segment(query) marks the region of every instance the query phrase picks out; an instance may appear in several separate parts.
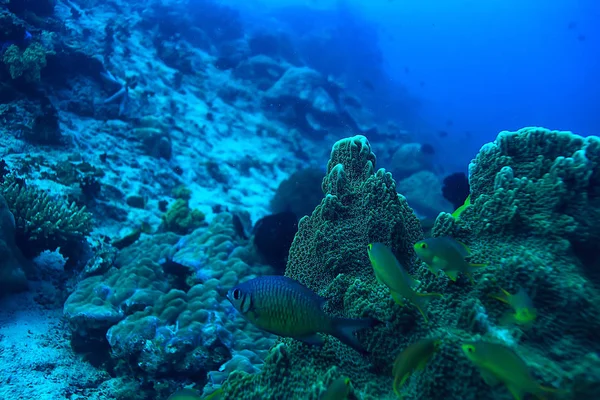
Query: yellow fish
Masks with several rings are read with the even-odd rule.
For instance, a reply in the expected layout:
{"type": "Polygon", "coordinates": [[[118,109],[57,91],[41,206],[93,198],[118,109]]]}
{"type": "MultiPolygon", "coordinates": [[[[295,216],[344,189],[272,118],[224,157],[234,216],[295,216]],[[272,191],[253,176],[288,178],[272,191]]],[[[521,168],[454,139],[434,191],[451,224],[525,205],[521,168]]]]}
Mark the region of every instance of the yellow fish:
{"type": "Polygon", "coordinates": [[[401,387],[414,371],[424,369],[427,363],[438,349],[441,342],[439,339],[423,339],[410,345],[396,357],[393,367],[393,371],[392,373],[394,377],[393,388],[396,395],[400,398],[403,398],[398,389],[401,387]]]}
{"type": "Polygon", "coordinates": [[[501,293],[490,295],[491,297],[506,303],[512,307],[515,313],[508,312],[501,317],[500,324],[505,325],[516,324],[522,326],[530,326],[537,317],[537,312],[533,305],[533,302],[526,292],[521,287],[517,293],[513,295],[500,287],[501,293]]]}
{"type": "Polygon", "coordinates": [[[320,398],[320,400],[346,400],[349,395],[351,390],[350,385],[351,382],[349,378],[345,377],[339,377],[338,379],[334,380],[320,398]]]}
{"type": "Polygon", "coordinates": [[[470,195],[471,194],[469,194],[466,199],[464,203],[464,204],[459,207],[451,214],[455,219],[459,217],[465,209],[467,209],[470,205],[471,207],[470,195]]]}
{"type": "Polygon", "coordinates": [[[428,321],[426,314],[427,306],[430,301],[437,297],[443,296],[437,293],[419,293],[412,289],[418,286],[420,282],[411,277],[402,267],[390,249],[382,243],[373,243],[368,245],[368,255],[378,282],[385,285],[390,289],[392,297],[397,304],[404,305],[403,298],[408,299],[419,311],[423,316],[426,322],[428,321]]]}
{"type": "Polygon", "coordinates": [[[458,274],[462,272],[466,274],[473,283],[472,273],[476,268],[488,266],[485,264],[480,264],[470,263],[464,259],[471,254],[467,246],[450,237],[436,237],[426,239],[418,242],[414,245],[414,249],[417,255],[422,261],[426,263],[431,272],[437,276],[439,271],[443,271],[452,281],[456,281],[458,274]]]}
{"type": "Polygon", "coordinates": [[[488,342],[478,341],[480,342],[467,342],[462,345],[462,350],[470,361],[480,370],[482,377],[487,384],[491,386],[495,386],[500,383],[504,384],[516,400],[521,400],[526,393],[530,393],[540,399],[545,399],[544,394],[548,392],[558,392],[558,390],[540,385],[531,375],[528,367],[522,358],[511,349],[504,345],[488,342]]]}

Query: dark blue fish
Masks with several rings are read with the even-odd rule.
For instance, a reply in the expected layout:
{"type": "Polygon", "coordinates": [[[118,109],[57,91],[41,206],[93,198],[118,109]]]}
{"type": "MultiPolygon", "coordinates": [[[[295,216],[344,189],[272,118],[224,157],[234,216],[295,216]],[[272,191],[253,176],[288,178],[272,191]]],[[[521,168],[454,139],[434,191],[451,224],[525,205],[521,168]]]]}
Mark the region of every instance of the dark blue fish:
{"type": "Polygon", "coordinates": [[[356,331],[374,326],[381,322],[371,318],[361,319],[350,319],[330,316],[322,310],[327,299],[322,298],[295,280],[284,276],[262,276],[238,285],[228,292],[227,297],[232,304],[246,319],[265,331],[284,337],[290,337],[314,345],[323,345],[323,340],[317,333],[324,333],[332,335],[347,345],[364,354],[367,352],[354,335],[356,331]]]}

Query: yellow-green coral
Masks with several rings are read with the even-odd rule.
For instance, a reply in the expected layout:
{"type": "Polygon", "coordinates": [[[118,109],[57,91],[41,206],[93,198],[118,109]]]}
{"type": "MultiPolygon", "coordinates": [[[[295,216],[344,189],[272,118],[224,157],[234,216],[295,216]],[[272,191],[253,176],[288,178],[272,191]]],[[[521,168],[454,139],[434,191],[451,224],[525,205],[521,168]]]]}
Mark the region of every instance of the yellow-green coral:
{"type": "Polygon", "coordinates": [[[298,280],[319,294],[329,299],[327,311],[335,315],[350,317],[372,316],[387,321],[394,319],[393,323],[358,333],[359,339],[374,356],[365,358],[333,338],[326,335],[324,348],[309,347],[291,339],[281,339],[281,344],[266,361],[263,371],[253,376],[233,374],[224,385],[226,396],[251,398],[318,398],[312,387],[315,382],[319,382],[331,367],[338,367],[341,374],[349,377],[362,398],[369,391],[374,397],[392,393],[391,377],[365,372],[374,368],[384,370],[390,367],[398,347],[406,341],[398,325],[407,322],[417,329],[422,329],[422,319],[415,309],[395,307],[388,293],[376,282],[367,254],[367,244],[374,242],[383,242],[390,246],[407,269],[412,270],[415,266],[414,243],[422,238],[420,223],[403,197],[398,195],[391,175],[383,170],[375,171],[375,157],[366,138],[360,135],[337,142],[334,146],[322,186],[325,197],[312,214],[301,219],[298,232],[291,247],[286,275],[298,280]],[[262,393],[257,389],[269,382],[262,393]]]}
{"type": "Polygon", "coordinates": [[[8,68],[12,79],[16,79],[23,76],[28,82],[38,82],[41,78],[41,70],[47,65],[46,57],[47,51],[39,42],[32,42],[22,53],[18,46],[12,45],[6,50],[3,57],[3,61],[8,68]]]}
{"type": "Polygon", "coordinates": [[[202,212],[196,209],[193,210],[189,208],[188,200],[180,198],[174,202],[163,216],[162,219],[163,220],[162,225],[165,230],[180,234],[186,234],[201,226],[204,221],[205,216],[202,212]]]}
{"type": "Polygon", "coordinates": [[[338,142],[334,147],[323,184],[325,198],[310,216],[303,218],[291,249],[286,275],[299,280],[329,300],[326,310],[332,314],[352,317],[373,316],[386,322],[383,326],[359,333],[359,339],[372,354],[364,359],[327,335],[323,348],[310,347],[292,339],[282,339],[271,351],[262,371],[256,374],[232,373],[223,386],[226,398],[318,398],[313,388],[322,386],[322,377],[333,366],[352,380],[356,396],[362,399],[393,398],[392,356],[409,344],[426,337],[440,337],[440,350],[422,373],[415,374],[403,387],[406,397],[416,400],[432,400],[474,398],[499,399],[506,395],[503,389],[487,386],[461,351],[461,343],[478,338],[519,345],[519,354],[529,362],[543,364],[545,368],[536,370],[540,382],[568,391],[572,389],[579,398],[591,398],[599,382],[598,373],[585,375],[584,382],[570,382],[569,377],[582,375],[577,366],[589,352],[600,352],[595,332],[600,331],[600,294],[597,288],[600,266],[596,248],[591,254],[585,243],[598,236],[598,224],[585,224],[581,216],[591,218],[598,209],[600,175],[597,138],[582,139],[567,133],[556,133],[535,129],[501,135],[495,144],[485,146],[471,168],[473,204],[457,219],[446,213],[439,215],[433,231],[435,237],[449,235],[469,245],[472,251],[469,262],[489,262],[490,266],[476,272],[475,285],[462,278],[453,283],[444,277],[437,278],[414,260],[411,246],[421,235],[416,218],[401,196],[396,195],[392,177],[382,172],[374,173],[374,157],[365,138],[357,137],[338,142]],[[374,280],[366,256],[366,244],[377,240],[391,246],[402,264],[420,280],[423,290],[445,294],[431,309],[431,324],[425,325],[412,309],[398,307],[374,280]],[[528,292],[537,292],[533,300],[540,317],[525,335],[516,327],[505,328],[497,326],[506,308],[490,297],[499,286],[515,292],[520,286],[528,292]],[[513,212],[514,201],[502,201],[503,190],[519,187],[515,180],[530,180],[536,191],[550,189],[549,181],[573,190],[567,195],[568,204],[561,203],[562,190],[527,199],[527,191],[516,190],[514,198],[519,200],[518,219],[501,219],[513,212]],[[555,226],[556,233],[544,235],[534,224],[537,213],[551,217],[545,223],[555,226]],[[560,217],[566,214],[578,225],[576,234],[567,235],[560,217]],[[524,223],[525,235],[514,224],[524,223]]]}

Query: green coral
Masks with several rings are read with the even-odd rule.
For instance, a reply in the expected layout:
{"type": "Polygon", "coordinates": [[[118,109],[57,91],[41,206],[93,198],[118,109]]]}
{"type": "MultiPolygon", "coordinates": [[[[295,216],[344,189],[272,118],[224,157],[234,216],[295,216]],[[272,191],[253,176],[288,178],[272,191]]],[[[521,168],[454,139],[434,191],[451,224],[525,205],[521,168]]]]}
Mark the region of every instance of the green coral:
{"type": "MultiPolygon", "coordinates": [[[[595,378],[590,373],[585,384],[575,378],[580,374],[576,367],[591,352],[600,351],[594,332],[600,331],[600,290],[600,262],[596,248],[600,232],[598,224],[600,209],[600,140],[596,137],[583,138],[568,132],[551,131],[541,128],[526,128],[515,132],[501,132],[495,142],[485,145],[470,166],[471,205],[457,220],[445,213],[440,214],[433,229],[433,236],[451,235],[469,244],[476,262],[486,261],[492,266],[474,275],[478,285],[469,292],[486,310],[491,320],[497,321],[506,310],[504,304],[485,298],[501,287],[513,293],[522,288],[532,295],[539,316],[532,329],[525,332],[512,328],[507,331],[519,342],[521,352],[555,370],[544,374],[548,378],[564,380],[561,388],[569,391],[577,398],[590,398],[594,392],[587,389],[600,386],[600,363],[594,364],[595,378]]],[[[479,321],[473,328],[483,334],[489,329],[479,321]]]]}
{"type": "Polygon", "coordinates": [[[192,192],[186,187],[182,185],[173,189],[173,195],[176,199],[162,217],[161,230],[168,231],[183,235],[187,234],[199,227],[204,223],[205,217],[204,213],[199,210],[195,209],[192,210],[189,206],[189,201],[192,196],[192,192]]]}
{"type": "Polygon", "coordinates": [[[476,218],[487,222],[474,228],[482,233],[487,230],[524,235],[548,235],[558,238],[566,238],[581,245],[596,243],[600,240],[600,225],[594,221],[600,221],[600,138],[592,136],[585,138],[567,132],[551,131],[540,128],[525,128],[517,132],[501,132],[495,142],[485,145],[470,167],[471,202],[478,205],[471,210],[476,212],[476,218]]]}
{"type": "Polygon", "coordinates": [[[46,57],[47,51],[40,43],[34,42],[27,47],[22,53],[17,45],[11,45],[5,52],[3,56],[3,61],[8,68],[12,79],[16,79],[23,76],[28,82],[39,82],[41,78],[41,70],[47,65],[46,57]]]}
{"type": "Polygon", "coordinates": [[[263,371],[255,375],[240,373],[232,374],[224,386],[227,398],[292,398],[296,395],[317,399],[329,380],[328,371],[334,366],[339,368],[340,373],[351,378],[354,386],[363,396],[368,392],[378,398],[391,393],[391,377],[386,376],[385,372],[376,374],[368,371],[389,369],[396,353],[402,344],[407,342],[406,332],[414,334],[423,329],[422,318],[416,310],[409,307],[403,308],[394,305],[387,290],[376,282],[367,255],[366,246],[372,242],[382,242],[390,245],[403,265],[411,271],[417,266],[412,245],[423,237],[419,222],[404,198],[396,192],[395,183],[390,174],[381,169],[375,172],[376,159],[365,136],[357,136],[337,142],[334,146],[322,186],[325,197],[312,214],[301,219],[298,232],[292,245],[285,275],[298,280],[319,294],[329,299],[327,312],[347,317],[375,316],[389,324],[358,333],[358,337],[372,353],[372,357],[364,358],[335,339],[326,336],[324,348],[311,347],[289,339],[282,339],[265,363],[263,371]],[[319,390],[310,390],[316,382],[319,390]]]}
{"type": "Polygon", "coordinates": [[[206,216],[200,210],[194,209],[195,210],[190,209],[188,200],[180,198],[174,202],[162,217],[162,226],[164,230],[184,235],[201,226],[206,216]]]}
{"type": "Polygon", "coordinates": [[[411,245],[422,237],[418,222],[402,196],[396,195],[394,182],[389,174],[382,171],[374,172],[375,158],[366,139],[360,136],[338,142],[334,147],[323,184],[326,197],[310,216],[303,218],[291,249],[286,274],[300,281],[329,300],[326,312],[347,317],[374,316],[387,324],[357,334],[372,355],[363,357],[327,335],[323,348],[310,347],[293,339],[280,339],[267,358],[261,373],[233,372],[223,386],[226,398],[295,398],[318,399],[333,367],[352,380],[355,396],[364,399],[393,398],[391,369],[394,357],[409,344],[425,337],[440,337],[443,343],[423,372],[414,373],[402,389],[407,398],[423,400],[452,399],[506,399],[510,396],[502,385],[495,387],[488,386],[463,354],[460,345],[463,341],[483,338],[512,345],[531,367],[532,373],[541,383],[561,388],[576,398],[592,398],[600,382],[600,362],[588,355],[600,351],[596,332],[600,331],[599,258],[587,250],[586,243],[597,235],[597,224],[583,221],[579,213],[589,219],[598,210],[598,139],[536,129],[502,133],[495,143],[484,147],[471,166],[472,205],[457,219],[446,213],[439,215],[434,228],[434,236],[450,235],[462,240],[472,249],[472,262],[488,262],[489,266],[476,271],[474,285],[462,276],[455,284],[444,277],[437,278],[415,260],[411,245]],[[390,299],[389,290],[376,282],[366,254],[366,244],[377,240],[391,246],[400,261],[422,283],[417,290],[443,293],[445,297],[432,303],[428,325],[412,306],[399,307],[390,299]],[[489,296],[501,287],[513,293],[520,287],[532,294],[539,316],[531,330],[497,326],[507,306],[489,296]],[[576,225],[576,234],[561,219],[566,213],[576,225]],[[535,215],[540,212],[551,228],[544,227],[535,215]],[[584,361],[590,366],[587,373],[577,366],[584,361]],[[517,183],[526,179],[530,181],[525,190],[517,183]]]}
{"type": "Polygon", "coordinates": [[[12,178],[8,178],[4,183],[0,184],[0,195],[4,196],[10,210],[14,216],[16,224],[16,233],[21,249],[26,256],[34,256],[45,250],[54,250],[60,247],[67,251],[69,246],[75,245],[92,231],[92,216],[82,206],[81,208],[74,203],[70,204],[63,200],[53,198],[44,191],[31,187],[19,182],[12,178]]]}

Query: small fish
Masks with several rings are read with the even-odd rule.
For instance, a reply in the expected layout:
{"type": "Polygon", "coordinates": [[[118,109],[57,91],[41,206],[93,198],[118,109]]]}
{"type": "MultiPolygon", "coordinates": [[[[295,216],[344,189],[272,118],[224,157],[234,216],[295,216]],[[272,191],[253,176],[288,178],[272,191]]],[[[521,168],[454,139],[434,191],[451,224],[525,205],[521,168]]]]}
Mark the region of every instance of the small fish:
{"type": "Polygon", "coordinates": [[[200,394],[195,390],[187,388],[183,388],[171,394],[167,400],[201,400],[202,398],[200,394]]]}
{"type": "Polygon", "coordinates": [[[350,384],[351,382],[349,378],[345,377],[339,377],[330,384],[327,389],[320,398],[320,400],[345,400],[348,398],[351,389],[350,384]]]}
{"type": "Polygon", "coordinates": [[[358,330],[372,327],[382,322],[372,318],[358,319],[351,319],[329,316],[322,309],[327,300],[319,296],[295,280],[284,276],[261,276],[238,285],[228,291],[227,298],[241,315],[258,327],[268,332],[284,337],[290,337],[314,345],[323,345],[323,340],[317,333],[328,333],[363,354],[367,353],[354,334],[358,330]]]}
{"type": "Polygon", "coordinates": [[[549,392],[554,393],[559,391],[553,388],[542,386],[531,376],[528,366],[524,361],[515,351],[504,345],[488,342],[478,341],[480,342],[467,342],[462,345],[462,349],[466,356],[475,366],[479,368],[482,377],[487,384],[491,386],[495,386],[499,383],[503,383],[511,393],[516,400],[521,400],[526,393],[530,393],[540,399],[544,399],[544,393],[549,392]]]}
{"type": "Polygon", "coordinates": [[[433,145],[427,143],[421,145],[421,151],[423,154],[430,155],[434,155],[435,153],[435,149],[433,146],[433,145]]]}
{"type": "Polygon", "coordinates": [[[494,298],[510,305],[513,309],[514,313],[508,312],[502,316],[500,323],[503,325],[510,325],[514,324],[527,327],[531,325],[537,317],[537,312],[529,295],[521,288],[519,289],[517,293],[513,295],[500,287],[501,293],[489,295],[494,298]]]}
{"type": "Polygon", "coordinates": [[[464,204],[459,207],[451,214],[455,219],[460,217],[460,216],[464,210],[470,206],[471,206],[470,193],[465,200],[464,204]]]}
{"type": "Polygon", "coordinates": [[[361,82],[365,88],[371,91],[374,91],[375,89],[375,87],[371,81],[363,79],[361,82]]]}
{"type": "Polygon", "coordinates": [[[436,237],[426,239],[418,242],[414,245],[414,249],[417,255],[422,261],[426,263],[431,272],[437,276],[439,271],[443,271],[452,281],[456,281],[459,272],[465,273],[473,283],[472,274],[474,269],[487,266],[487,264],[478,264],[466,262],[465,257],[470,256],[470,251],[467,246],[450,237],[436,237]]]}
{"type": "Polygon", "coordinates": [[[438,349],[441,342],[439,339],[423,339],[410,345],[396,357],[393,367],[393,371],[392,373],[394,378],[393,387],[395,393],[399,398],[403,398],[399,391],[399,390],[414,371],[423,370],[428,362],[438,349]]]}
{"type": "Polygon", "coordinates": [[[436,297],[440,297],[443,295],[436,293],[419,293],[412,289],[418,286],[420,282],[411,277],[402,267],[390,249],[382,243],[373,243],[368,245],[368,255],[378,282],[385,285],[390,289],[392,297],[397,304],[404,305],[403,298],[408,299],[419,311],[423,316],[426,322],[428,321],[426,314],[428,303],[436,297]]]}

